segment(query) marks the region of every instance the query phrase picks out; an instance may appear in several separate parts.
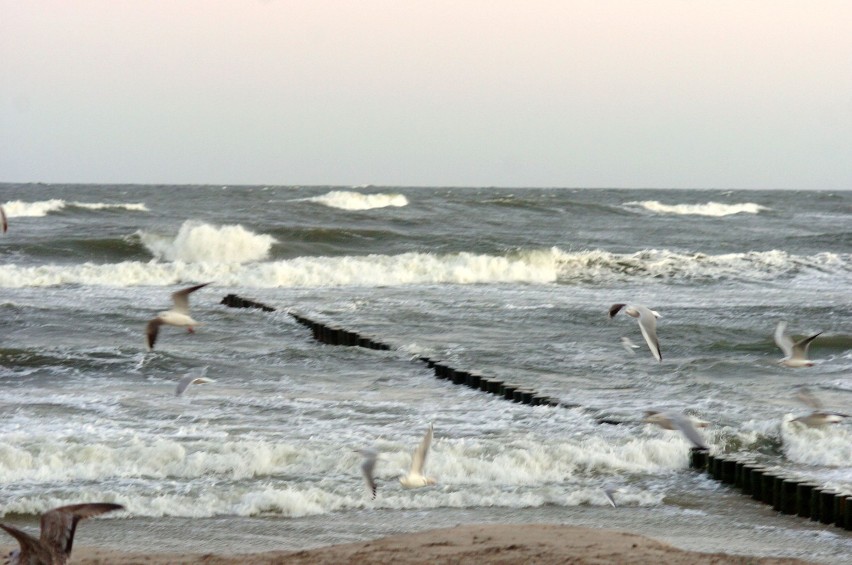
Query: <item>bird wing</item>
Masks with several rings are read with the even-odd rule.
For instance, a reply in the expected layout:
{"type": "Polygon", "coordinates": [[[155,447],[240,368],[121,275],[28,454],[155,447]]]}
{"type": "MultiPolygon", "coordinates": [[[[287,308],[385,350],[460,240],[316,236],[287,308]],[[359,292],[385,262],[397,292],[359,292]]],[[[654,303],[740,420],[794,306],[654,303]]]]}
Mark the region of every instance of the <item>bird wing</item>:
{"type": "Polygon", "coordinates": [[[669,415],[671,419],[678,429],[688,439],[697,447],[703,449],[709,449],[701,435],[693,425],[689,418],[682,414],[677,413],[669,415]]]}
{"type": "Polygon", "coordinates": [[[792,356],[799,358],[805,358],[807,354],[807,351],[812,341],[824,332],[820,332],[816,334],[796,342],[792,346],[792,356]]]}
{"type": "Polygon", "coordinates": [[[433,427],[431,423],[428,429],[418,447],[413,454],[411,466],[411,473],[421,474],[422,475],[426,457],[433,437],[433,427]]]}
{"type": "Polygon", "coordinates": [[[146,337],[146,343],[149,350],[153,350],[158,336],[159,328],[164,322],[158,317],[152,319],[147,323],[145,331],[146,337]]]}
{"type": "Polygon", "coordinates": [[[786,357],[792,357],[793,353],[793,340],[784,334],[787,323],[782,321],[777,324],[774,336],[774,340],[776,344],[782,351],[786,357]]]}
{"type": "Polygon", "coordinates": [[[2,206],[0,206],[0,228],[2,228],[2,233],[6,233],[8,229],[8,223],[6,215],[4,210],[2,206]]]}
{"type": "Polygon", "coordinates": [[[823,404],[810,390],[806,388],[801,388],[796,394],[796,398],[803,403],[807,405],[815,410],[820,410],[823,408],[823,404]]]}
{"type": "Polygon", "coordinates": [[[604,493],[608,501],[613,507],[617,507],[617,505],[614,499],[614,493],[615,493],[617,489],[615,488],[605,488],[604,493]]]}
{"type": "Polygon", "coordinates": [[[203,384],[213,382],[212,380],[205,378],[208,369],[207,365],[199,369],[194,369],[183,376],[178,383],[176,390],[176,396],[180,396],[190,384],[203,384]]]}
{"type": "Polygon", "coordinates": [[[613,304],[609,309],[609,317],[612,318],[627,304],[621,303],[619,304],[613,304]]]}
{"type": "Polygon", "coordinates": [[[377,454],[373,453],[369,453],[365,458],[361,466],[361,469],[366,481],[369,490],[370,490],[372,498],[376,498],[377,484],[374,478],[374,471],[377,460],[377,454]]]}
{"type": "Polygon", "coordinates": [[[68,556],[71,552],[76,527],[79,521],[108,512],[125,508],[121,505],[112,503],[85,503],[56,508],[43,514],[41,518],[41,533],[40,538],[41,544],[53,550],[56,554],[68,556]]]}
{"type": "Polygon", "coordinates": [[[203,283],[174,292],[171,296],[174,304],[174,310],[184,314],[189,314],[189,295],[194,292],[210,284],[211,283],[203,283]]]}
{"type": "Polygon", "coordinates": [[[20,548],[19,561],[21,563],[41,562],[50,563],[52,558],[46,548],[43,547],[40,541],[27,533],[8,525],[0,524],[0,527],[16,539],[19,543],[20,548]]]}
{"type": "Polygon", "coordinates": [[[638,322],[641,332],[649,347],[654,357],[661,362],[662,359],[659,342],[656,333],[656,319],[652,312],[646,308],[639,309],[640,315],[638,322]]]}

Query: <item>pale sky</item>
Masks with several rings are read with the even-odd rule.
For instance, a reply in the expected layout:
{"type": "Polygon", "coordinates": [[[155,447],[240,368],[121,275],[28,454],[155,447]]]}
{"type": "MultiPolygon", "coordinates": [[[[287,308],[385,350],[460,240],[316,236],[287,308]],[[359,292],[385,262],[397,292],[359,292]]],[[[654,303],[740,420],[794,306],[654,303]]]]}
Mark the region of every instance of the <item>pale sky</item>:
{"type": "Polygon", "coordinates": [[[294,185],[354,185],[852,189],[852,3],[848,0],[351,0],[136,0],[0,0],[0,182],[183,183],[294,185]]]}

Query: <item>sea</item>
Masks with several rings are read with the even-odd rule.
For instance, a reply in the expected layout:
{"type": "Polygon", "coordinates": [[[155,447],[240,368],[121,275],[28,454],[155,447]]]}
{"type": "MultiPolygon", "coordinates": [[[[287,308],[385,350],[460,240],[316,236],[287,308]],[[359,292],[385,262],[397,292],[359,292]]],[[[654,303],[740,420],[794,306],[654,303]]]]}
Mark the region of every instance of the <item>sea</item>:
{"type": "Polygon", "coordinates": [[[852,494],[852,421],[817,429],[792,421],[811,410],[796,397],[804,387],[830,409],[852,414],[852,191],[616,189],[335,186],[204,186],[3,184],[0,191],[9,229],[0,235],[0,519],[35,533],[40,513],[60,505],[97,501],[119,502],[127,509],[80,524],[75,544],[131,551],[226,552],[302,549],[461,524],[548,523],[611,528],[648,535],[687,549],[844,562],[852,553],[852,535],[840,528],[778,513],[689,467],[690,443],[681,434],[642,422],[647,409],[676,410],[709,423],[700,431],[713,453],[736,454],[852,494]],[[562,406],[528,406],[437,379],[422,357],[521,384],[560,400],[562,406]],[[208,282],[190,298],[195,331],[163,326],[153,352],[145,347],[146,322],[171,306],[171,292],[208,282]],[[391,346],[389,351],[321,344],[290,313],[361,332],[391,346]],[[772,334],[781,320],[796,339],[822,332],[808,350],[814,367],[785,368],[772,334]],[[656,311],[662,362],[653,358],[633,317],[607,314],[613,303],[639,303],[656,311]],[[423,489],[405,490],[398,481],[429,425],[435,432],[424,470],[438,482],[423,489]],[[376,499],[367,492],[357,448],[378,449],[376,499]],[[228,293],[270,305],[275,311],[230,308],[220,303],[228,293]],[[212,383],[192,385],[179,397],[175,389],[182,376],[205,373],[212,383]],[[616,488],[614,508],[603,492],[616,488]]]}

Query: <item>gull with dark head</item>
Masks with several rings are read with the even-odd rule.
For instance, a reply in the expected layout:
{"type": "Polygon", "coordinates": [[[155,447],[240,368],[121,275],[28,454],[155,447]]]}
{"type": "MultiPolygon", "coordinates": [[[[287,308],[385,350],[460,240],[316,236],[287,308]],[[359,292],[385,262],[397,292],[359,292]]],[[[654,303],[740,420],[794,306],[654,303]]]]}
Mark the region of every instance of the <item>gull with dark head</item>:
{"type": "Polygon", "coordinates": [[[69,562],[76,528],[79,521],[111,511],[123,509],[122,505],[111,503],[85,503],[58,507],[42,514],[39,540],[23,531],[11,526],[0,524],[2,528],[19,542],[20,549],[11,552],[7,558],[7,565],[64,565],[69,562]]]}
{"type": "Polygon", "coordinates": [[[815,364],[807,358],[807,351],[812,341],[823,332],[820,332],[796,342],[784,333],[787,323],[782,321],[777,324],[774,336],[774,340],[776,344],[785,354],[785,358],[781,359],[778,363],[793,368],[809,367],[815,364]]]}
{"type": "Polygon", "coordinates": [[[181,378],[176,388],[175,396],[181,396],[186,389],[192,384],[206,384],[215,382],[215,381],[206,377],[208,367],[205,366],[200,369],[191,371],[181,378]]]}
{"type": "Polygon", "coordinates": [[[200,325],[200,322],[194,320],[189,313],[189,295],[194,292],[210,284],[211,283],[203,283],[174,292],[171,296],[174,306],[170,310],[161,312],[147,323],[145,332],[146,334],[146,342],[149,350],[153,350],[155,344],[159,333],[160,326],[164,325],[168,325],[180,327],[186,327],[189,333],[194,333],[194,326],[200,325]]]}
{"type": "Polygon", "coordinates": [[[408,474],[399,478],[401,485],[406,488],[418,488],[436,484],[436,479],[424,475],[423,470],[433,436],[433,427],[431,423],[428,429],[413,455],[411,465],[408,474]]]}
{"type": "Polygon", "coordinates": [[[849,415],[837,412],[826,411],[823,404],[808,388],[802,388],[797,392],[796,396],[798,400],[811,407],[813,411],[806,415],[795,418],[791,421],[800,423],[809,427],[821,427],[842,422],[844,418],[848,418],[849,415]]]}
{"type": "Polygon", "coordinates": [[[671,430],[678,430],[696,447],[702,449],[709,449],[703,438],[696,428],[689,416],[681,413],[670,411],[646,410],[645,415],[644,422],[654,424],[664,429],[671,430]]]}
{"type": "Polygon", "coordinates": [[[623,309],[626,314],[630,316],[638,319],[638,324],[642,334],[651,352],[656,359],[661,362],[662,359],[659,342],[656,333],[656,318],[662,317],[659,313],[642,305],[621,303],[612,305],[609,310],[609,317],[613,318],[617,313],[623,309]]]}
{"type": "Polygon", "coordinates": [[[361,448],[354,451],[364,457],[363,461],[361,465],[361,470],[366,482],[367,487],[371,495],[371,499],[375,499],[377,491],[377,484],[374,477],[375,466],[378,459],[379,454],[377,450],[370,448],[361,448]]]}

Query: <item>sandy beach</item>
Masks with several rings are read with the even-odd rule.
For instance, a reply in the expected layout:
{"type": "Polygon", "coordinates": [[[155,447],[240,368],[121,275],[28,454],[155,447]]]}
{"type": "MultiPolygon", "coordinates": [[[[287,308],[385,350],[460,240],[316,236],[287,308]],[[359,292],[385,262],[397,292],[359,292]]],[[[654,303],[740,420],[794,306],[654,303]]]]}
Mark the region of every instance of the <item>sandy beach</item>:
{"type": "Polygon", "coordinates": [[[410,565],[417,564],[498,564],[533,563],[537,565],[576,564],[642,564],[646,563],[711,565],[736,564],[801,564],[809,562],[787,558],[759,558],[719,553],[703,553],[686,551],[644,536],[613,530],[542,524],[525,525],[469,525],[387,537],[379,539],[293,552],[281,551],[245,554],[130,554],[83,547],[75,548],[73,563],[81,565],[186,565],[195,564],[218,565],[255,564],[329,565],[347,563],[410,565]]]}

